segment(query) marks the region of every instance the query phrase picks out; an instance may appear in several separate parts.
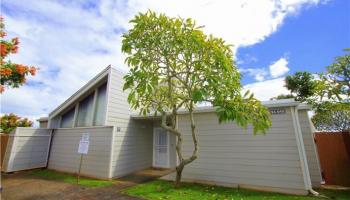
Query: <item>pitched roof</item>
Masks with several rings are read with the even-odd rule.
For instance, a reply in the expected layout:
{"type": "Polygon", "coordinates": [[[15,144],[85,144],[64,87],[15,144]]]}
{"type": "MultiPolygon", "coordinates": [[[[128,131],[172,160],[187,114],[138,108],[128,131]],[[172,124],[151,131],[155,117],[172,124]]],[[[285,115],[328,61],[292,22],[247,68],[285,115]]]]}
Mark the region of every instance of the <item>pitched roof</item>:
{"type": "Polygon", "coordinates": [[[77,99],[83,95],[97,84],[103,79],[108,76],[109,72],[110,74],[111,65],[108,66],[98,74],[82,87],[65,101],[57,107],[51,112],[49,114],[49,118],[53,118],[54,117],[64,110],[77,100],[77,99]]]}

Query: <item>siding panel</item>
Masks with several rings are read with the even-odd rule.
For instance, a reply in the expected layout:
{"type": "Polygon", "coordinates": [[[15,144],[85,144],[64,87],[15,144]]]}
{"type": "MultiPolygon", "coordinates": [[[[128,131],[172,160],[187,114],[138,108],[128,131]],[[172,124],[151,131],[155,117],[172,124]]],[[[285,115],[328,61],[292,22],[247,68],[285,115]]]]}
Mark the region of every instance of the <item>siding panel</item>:
{"type": "MultiPolygon", "coordinates": [[[[239,127],[233,122],[229,123],[219,124],[215,113],[201,113],[195,114],[195,119],[197,126],[199,147],[200,145],[199,158],[184,168],[183,176],[184,180],[211,182],[222,185],[246,185],[256,187],[268,187],[272,190],[281,191],[285,190],[306,193],[300,163],[300,159],[298,150],[291,116],[290,109],[286,109],[286,114],[272,116],[272,126],[265,135],[253,135],[251,126],[246,129],[239,127]]],[[[179,130],[185,134],[184,139],[183,150],[184,156],[190,156],[193,150],[193,144],[190,132],[189,119],[188,115],[181,115],[179,118],[179,130]]]]}
{"type": "Polygon", "coordinates": [[[300,110],[299,113],[299,119],[305,147],[305,151],[309,168],[311,181],[313,187],[320,187],[322,178],[321,176],[321,172],[318,157],[317,150],[314,141],[314,133],[312,132],[310,123],[311,123],[306,110],[300,110]]]}
{"type": "Polygon", "coordinates": [[[80,159],[80,154],[78,154],[78,148],[79,142],[83,133],[89,133],[90,137],[90,142],[88,154],[83,156],[82,168],[81,169],[81,174],[88,176],[106,179],[111,178],[110,175],[109,167],[111,156],[111,142],[113,130],[113,127],[94,127],[92,128],[82,128],[60,129],[55,130],[53,138],[50,158],[49,163],[49,169],[55,169],[53,170],[63,171],[71,173],[77,173],[79,165],[80,159]]]}
{"type": "Polygon", "coordinates": [[[116,127],[114,132],[112,152],[112,161],[111,168],[113,177],[120,177],[138,170],[150,167],[152,163],[153,131],[153,127],[150,121],[134,120],[130,119],[131,109],[127,102],[127,92],[122,91],[123,85],[123,74],[115,69],[112,68],[108,94],[107,124],[116,127]]]}
{"type": "Polygon", "coordinates": [[[30,169],[37,168],[45,167],[47,162],[48,149],[50,140],[51,133],[51,129],[42,129],[30,128],[18,127],[13,133],[9,135],[9,140],[3,162],[2,170],[6,172],[11,172],[30,169]]]}

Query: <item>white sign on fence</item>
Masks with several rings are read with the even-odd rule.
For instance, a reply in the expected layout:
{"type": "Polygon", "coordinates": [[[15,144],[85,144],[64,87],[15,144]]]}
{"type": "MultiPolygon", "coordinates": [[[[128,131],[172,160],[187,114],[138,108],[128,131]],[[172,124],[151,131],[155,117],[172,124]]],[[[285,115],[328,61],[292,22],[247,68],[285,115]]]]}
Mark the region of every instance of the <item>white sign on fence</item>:
{"type": "Polygon", "coordinates": [[[79,141],[78,153],[83,154],[88,154],[89,144],[89,133],[84,133],[81,138],[80,143],[79,141]]]}
{"type": "Polygon", "coordinates": [[[81,139],[81,141],[89,141],[89,133],[83,133],[81,139]]]}

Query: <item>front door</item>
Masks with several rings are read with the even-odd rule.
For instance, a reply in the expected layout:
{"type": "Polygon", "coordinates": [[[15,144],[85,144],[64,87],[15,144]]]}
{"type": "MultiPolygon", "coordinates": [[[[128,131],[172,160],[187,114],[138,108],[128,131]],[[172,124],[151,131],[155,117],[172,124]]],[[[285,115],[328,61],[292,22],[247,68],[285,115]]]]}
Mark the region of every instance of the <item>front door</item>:
{"type": "Polygon", "coordinates": [[[165,129],[161,128],[154,128],[153,139],[153,167],[165,168],[169,168],[169,135],[167,131],[165,129]]]}

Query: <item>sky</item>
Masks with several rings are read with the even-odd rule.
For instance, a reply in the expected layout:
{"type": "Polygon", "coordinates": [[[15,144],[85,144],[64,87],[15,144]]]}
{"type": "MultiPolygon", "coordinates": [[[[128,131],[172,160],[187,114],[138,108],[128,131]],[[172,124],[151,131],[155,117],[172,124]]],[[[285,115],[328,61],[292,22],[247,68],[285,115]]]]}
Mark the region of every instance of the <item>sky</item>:
{"type": "Polygon", "coordinates": [[[20,37],[19,53],[11,56],[11,61],[41,68],[36,76],[28,78],[27,84],[17,89],[7,89],[1,96],[1,113],[14,113],[34,120],[40,117],[45,116],[103,69],[109,65],[126,72],[128,68],[124,63],[125,58],[121,52],[121,35],[131,28],[130,20],[139,12],[144,12],[150,9],[159,13],[164,13],[172,17],[193,18],[200,25],[204,25],[204,32],[222,38],[229,44],[233,44],[234,59],[237,66],[242,75],[242,83],[245,90],[250,89],[259,100],[266,100],[283,93],[289,93],[283,86],[284,77],[299,71],[308,71],[315,73],[324,71],[326,66],[330,65],[335,57],[343,54],[342,49],[350,47],[350,0],[237,0],[233,1],[225,0],[179,0],[175,1],[161,0],[124,0],[120,1],[106,0],[95,1],[83,0],[45,0],[2,0],[1,7],[1,14],[4,18],[8,37],[20,37]]]}

